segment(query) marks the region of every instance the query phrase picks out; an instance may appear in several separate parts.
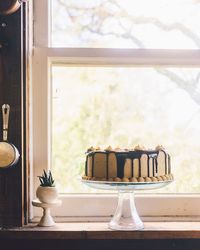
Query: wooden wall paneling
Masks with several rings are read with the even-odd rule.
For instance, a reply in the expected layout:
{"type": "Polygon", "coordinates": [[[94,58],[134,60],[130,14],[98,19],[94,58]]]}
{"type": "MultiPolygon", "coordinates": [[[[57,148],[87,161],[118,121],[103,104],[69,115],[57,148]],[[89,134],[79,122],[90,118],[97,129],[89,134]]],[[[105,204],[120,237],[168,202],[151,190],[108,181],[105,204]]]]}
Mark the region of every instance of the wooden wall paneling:
{"type": "MultiPolygon", "coordinates": [[[[0,226],[3,227],[22,226],[24,223],[24,147],[25,146],[22,132],[24,129],[24,123],[22,119],[22,112],[24,112],[24,102],[23,93],[25,85],[25,81],[23,73],[24,68],[23,65],[23,11],[23,6],[16,13],[6,16],[0,14],[0,43],[2,46],[0,49],[0,106],[5,103],[9,104],[11,108],[10,114],[9,125],[8,140],[14,144],[18,149],[21,156],[19,161],[16,166],[5,169],[0,169],[0,226]]],[[[0,138],[2,138],[2,116],[0,112],[0,138]]],[[[23,118],[25,121],[25,114],[23,118]]]]}

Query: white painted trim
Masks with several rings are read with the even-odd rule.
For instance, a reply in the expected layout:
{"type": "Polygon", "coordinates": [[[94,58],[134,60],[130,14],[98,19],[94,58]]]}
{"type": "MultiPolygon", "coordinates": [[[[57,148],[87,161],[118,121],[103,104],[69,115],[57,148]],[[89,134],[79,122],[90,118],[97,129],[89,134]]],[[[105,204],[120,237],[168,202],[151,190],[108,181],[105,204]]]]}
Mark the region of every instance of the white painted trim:
{"type": "MultiPolygon", "coordinates": [[[[200,222],[200,217],[198,216],[187,216],[189,217],[175,216],[170,217],[166,216],[162,217],[157,216],[153,216],[149,217],[141,216],[142,221],[145,222],[200,222]]],[[[78,222],[108,222],[111,220],[111,216],[109,217],[68,217],[60,217],[54,216],[54,218],[55,222],[60,223],[73,222],[77,223],[78,222]]],[[[41,217],[41,213],[39,216],[35,216],[34,218],[30,220],[30,222],[35,223],[39,222],[41,217]]]]}
{"type": "MultiPolygon", "coordinates": [[[[33,71],[32,88],[30,93],[32,93],[31,104],[31,112],[30,123],[32,120],[32,141],[33,145],[32,149],[33,157],[33,181],[34,183],[33,194],[35,194],[35,190],[38,184],[37,176],[41,174],[42,170],[50,167],[49,155],[51,150],[49,133],[50,129],[49,125],[51,120],[50,113],[51,108],[48,97],[51,93],[51,88],[48,84],[50,77],[49,67],[51,63],[66,64],[69,66],[79,66],[83,65],[98,66],[120,66],[125,67],[136,66],[173,66],[200,67],[200,50],[164,50],[142,49],[122,49],[68,48],[49,48],[49,44],[50,25],[48,13],[50,0],[34,0],[34,38],[33,63],[33,71]]],[[[200,218],[200,200],[198,195],[136,195],[136,203],[139,214],[145,218],[172,218],[200,218]]],[[[61,196],[63,204],[60,208],[53,209],[52,214],[61,218],[67,218],[67,220],[85,221],[106,220],[112,215],[116,205],[117,199],[117,195],[98,195],[100,194],[88,195],[70,194],[61,196]]],[[[42,212],[40,208],[34,208],[33,216],[40,216],[42,212]]]]}
{"type": "Polygon", "coordinates": [[[36,57],[34,54],[32,63],[33,63],[32,89],[32,120],[32,134],[33,166],[33,170],[34,168],[33,175],[34,175],[33,182],[39,184],[37,176],[40,175],[43,169],[48,169],[49,163],[48,154],[49,156],[48,137],[48,126],[47,128],[48,122],[48,81],[48,59],[41,54],[38,54],[36,57]]]}
{"type": "MultiPolygon", "coordinates": [[[[175,218],[183,218],[196,217],[200,218],[200,195],[184,194],[180,195],[154,194],[136,194],[135,199],[137,209],[140,216],[147,218],[155,217],[156,218],[175,218]]],[[[102,218],[106,219],[111,217],[115,210],[117,203],[117,194],[97,195],[78,194],[72,195],[61,195],[60,198],[62,201],[62,206],[52,210],[52,214],[57,217],[62,218],[66,218],[68,220],[73,218],[77,218],[77,220],[83,220],[83,218],[87,220],[94,218],[102,220],[102,218]]],[[[38,216],[41,214],[41,210],[35,209],[34,216],[38,216]]]]}
{"type": "Polygon", "coordinates": [[[80,65],[84,64],[89,65],[114,65],[123,67],[126,66],[184,66],[189,67],[200,66],[200,50],[165,50],[129,49],[96,49],[92,48],[88,49],[82,48],[71,49],[67,48],[56,48],[34,47],[34,54],[37,58],[37,55],[46,57],[52,61],[62,64],[73,64],[80,65]]]}
{"type": "MultiPolygon", "coordinates": [[[[117,50],[103,49],[99,50],[93,49],[94,53],[87,49],[62,49],[40,48],[34,48],[33,65],[33,91],[33,153],[34,179],[35,186],[33,190],[36,190],[38,183],[37,176],[41,174],[42,170],[50,167],[49,157],[51,149],[49,146],[51,145],[49,136],[50,128],[49,124],[51,119],[50,114],[51,105],[49,102],[51,94],[51,88],[49,83],[50,77],[49,67],[52,63],[63,64],[70,66],[92,65],[93,66],[128,66],[150,66],[157,61],[157,65],[164,66],[167,59],[167,65],[180,66],[199,66],[200,62],[199,51],[167,51],[147,51],[125,50],[125,54],[117,50]]],[[[139,203],[138,210],[142,212],[142,216],[176,216],[200,216],[198,209],[200,205],[197,197],[187,195],[185,196],[156,196],[153,198],[148,195],[138,198],[139,203]],[[148,206],[144,205],[148,200],[148,206]]],[[[84,216],[84,218],[92,217],[105,217],[112,214],[113,208],[116,204],[116,197],[110,196],[92,195],[68,195],[62,197],[63,204],[61,208],[55,209],[55,216],[60,216],[77,217],[84,216]],[[83,204],[87,204],[84,210],[83,204]]],[[[34,208],[34,216],[41,212],[34,208]]]]}
{"type": "Polygon", "coordinates": [[[49,47],[50,27],[49,15],[51,6],[50,5],[51,1],[49,0],[34,0],[33,3],[33,11],[34,35],[33,33],[34,39],[34,45],[37,46],[45,47],[49,47]]]}

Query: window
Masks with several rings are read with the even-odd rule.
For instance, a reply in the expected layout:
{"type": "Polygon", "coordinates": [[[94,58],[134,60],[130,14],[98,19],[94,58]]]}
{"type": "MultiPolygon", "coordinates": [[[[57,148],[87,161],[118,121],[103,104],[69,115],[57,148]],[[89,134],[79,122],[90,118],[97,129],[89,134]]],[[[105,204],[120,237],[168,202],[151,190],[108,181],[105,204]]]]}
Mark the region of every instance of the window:
{"type": "Polygon", "coordinates": [[[106,146],[110,144],[117,146],[128,147],[139,143],[151,147],[161,143],[166,147],[172,156],[172,168],[175,175],[176,181],[165,189],[147,195],[139,192],[137,200],[140,214],[144,216],[176,216],[191,216],[200,213],[194,209],[194,203],[197,204],[200,184],[199,179],[200,140],[199,121],[200,89],[199,24],[199,14],[200,4],[191,0],[162,1],[102,0],[88,1],[78,0],[74,1],[68,0],[34,0],[34,39],[33,62],[32,106],[33,120],[33,172],[35,187],[38,186],[36,176],[40,174],[43,168],[51,167],[56,179],[63,201],[63,207],[55,212],[62,216],[107,216],[112,213],[113,203],[117,199],[115,194],[96,194],[96,190],[89,189],[82,185],[77,178],[82,172],[84,164],[84,152],[91,144],[106,146]],[[102,209],[102,201],[106,198],[107,206],[102,209]],[[149,205],[148,210],[141,205],[148,201],[149,205]],[[85,205],[80,212],[78,208],[80,203],[85,205]],[[98,209],[93,210],[93,203],[98,204],[98,209]],[[92,200],[96,202],[87,202],[92,200]]]}

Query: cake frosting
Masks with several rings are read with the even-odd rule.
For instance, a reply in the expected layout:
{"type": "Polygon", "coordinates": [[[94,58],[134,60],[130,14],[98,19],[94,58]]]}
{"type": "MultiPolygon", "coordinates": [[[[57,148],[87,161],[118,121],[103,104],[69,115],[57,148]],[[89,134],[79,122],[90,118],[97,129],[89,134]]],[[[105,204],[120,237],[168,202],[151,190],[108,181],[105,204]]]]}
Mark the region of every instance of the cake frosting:
{"type": "Polygon", "coordinates": [[[136,145],[133,149],[129,149],[113,148],[110,146],[104,149],[92,147],[88,149],[86,154],[85,169],[85,173],[82,179],[101,181],[131,182],[153,182],[171,180],[174,178],[171,172],[171,162],[170,155],[166,151],[162,145],[158,145],[155,149],[145,149],[145,147],[140,145],[136,145]]]}

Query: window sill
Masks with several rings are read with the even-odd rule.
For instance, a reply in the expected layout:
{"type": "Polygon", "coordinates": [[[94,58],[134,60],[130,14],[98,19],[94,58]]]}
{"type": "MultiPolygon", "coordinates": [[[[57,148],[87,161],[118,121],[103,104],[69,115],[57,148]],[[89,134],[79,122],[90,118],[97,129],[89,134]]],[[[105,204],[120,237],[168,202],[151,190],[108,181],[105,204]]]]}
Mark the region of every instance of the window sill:
{"type": "Polygon", "coordinates": [[[93,240],[97,239],[111,240],[115,239],[117,240],[124,239],[122,240],[141,239],[200,239],[200,222],[144,222],[145,229],[141,231],[113,231],[108,228],[107,223],[101,223],[57,223],[55,227],[51,227],[47,228],[43,227],[37,227],[36,224],[30,224],[21,228],[6,229],[0,230],[0,239],[24,239],[28,240],[41,239],[52,239],[57,240],[61,239],[80,240],[93,240]]]}

